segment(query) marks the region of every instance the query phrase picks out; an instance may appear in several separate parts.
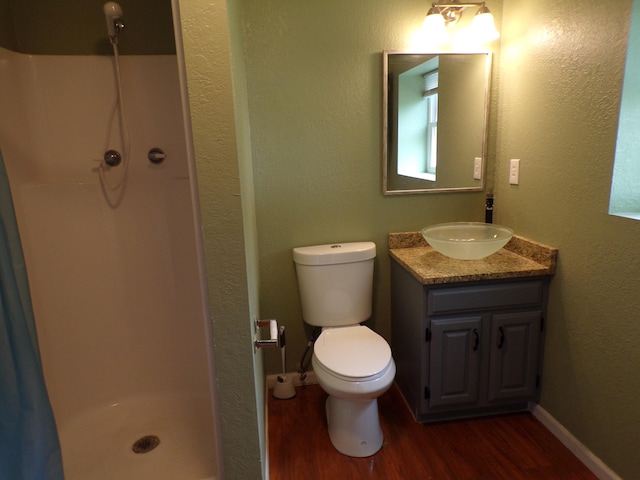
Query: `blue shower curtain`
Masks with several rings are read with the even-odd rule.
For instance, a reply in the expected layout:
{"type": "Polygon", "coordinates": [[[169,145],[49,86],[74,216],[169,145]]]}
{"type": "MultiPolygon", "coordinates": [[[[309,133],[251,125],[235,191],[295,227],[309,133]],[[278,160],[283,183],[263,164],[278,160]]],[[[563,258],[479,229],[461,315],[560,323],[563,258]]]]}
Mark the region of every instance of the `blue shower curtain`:
{"type": "Polygon", "coordinates": [[[43,377],[24,261],[4,162],[0,152],[0,480],[63,480],[61,453],[56,428],[43,377]]]}

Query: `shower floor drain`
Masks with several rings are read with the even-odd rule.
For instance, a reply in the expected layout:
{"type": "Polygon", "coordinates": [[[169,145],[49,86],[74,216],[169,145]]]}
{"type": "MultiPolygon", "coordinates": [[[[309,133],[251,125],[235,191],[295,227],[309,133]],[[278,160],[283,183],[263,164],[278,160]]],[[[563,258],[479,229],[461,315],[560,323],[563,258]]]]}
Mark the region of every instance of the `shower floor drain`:
{"type": "Polygon", "coordinates": [[[132,446],[132,450],[134,453],[141,454],[147,453],[156,448],[160,443],[160,438],[155,435],[147,435],[135,441],[132,446]]]}

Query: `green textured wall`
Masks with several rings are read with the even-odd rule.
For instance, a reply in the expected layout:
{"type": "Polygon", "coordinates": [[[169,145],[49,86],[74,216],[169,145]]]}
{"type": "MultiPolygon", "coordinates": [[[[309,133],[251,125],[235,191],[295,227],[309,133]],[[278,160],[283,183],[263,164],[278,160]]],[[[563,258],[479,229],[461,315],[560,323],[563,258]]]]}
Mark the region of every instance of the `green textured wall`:
{"type": "Polygon", "coordinates": [[[16,39],[11,12],[11,8],[9,0],[0,0],[0,46],[8,49],[15,50],[17,49],[16,39]]]}
{"type": "MultiPolygon", "coordinates": [[[[370,240],[376,242],[378,255],[375,266],[375,302],[372,326],[388,339],[390,331],[388,232],[415,231],[428,224],[460,220],[480,220],[484,218],[484,193],[438,194],[385,198],[381,193],[382,50],[408,50],[412,32],[420,27],[426,11],[426,4],[418,1],[391,2],[382,0],[335,0],[308,2],[267,0],[261,1],[240,0],[244,32],[244,42],[254,173],[260,260],[260,301],[263,318],[277,318],[287,329],[287,371],[294,371],[306,346],[308,333],[303,326],[291,249],[297,246],[339,242],[370,240]]],[[[270,373],[280,372],[279,352],[271,351],[266,354],[270,373]]]]}
{"type": "Polygon", "coordinates": [[[247,157],[246,132],[242,102],[242,79],[232,79],[230,35],[234,33],[227,20],[227,2],[223,0],[182,0],[180,4],[181,20],[198,179],[213,332],[217,375],[218,404],[222,427],[224,479],[252,480],[262,478],[264,454],[264,376],[261,355],[254,355],[252,339],[252,319],[257,313],[257,268],[252,199],[251,171],[246,168],[247,157]],[[234,103],[234,83],[238,93],[234,103]],[[237,119],[233,109],[238,109],[237,119]]]}
{"type": "Polygon", "coordinates": [[[504,3],[497,135],[496,222],[511,226],[517,233],[559,247],[559,270],[551,285],[541,405],[624,479],[640,478],[640,464],[636,450],[640,442],[638,398],[640,394],[640,352],[636,340],[640,335],[640,296],[637,289],[640,282],[640,222],[607,214],[631,0],[618,0],[604,5],[580,0],[510,0],[504,3]],[[508,159],[521,158],[520,185],[508,186],[508,159]]]}
{"type": "MultiPolygon", "coordinates": [[[[106,22],[103,11],[104,0],[0,0],[0,46],[23,53],[38,54],[79,55],[110,54],[112,50],[107,38],[106,22]]],[[[175,44],[171,11],[171,0],[117,0],[124,12],[123,17],[125,28],[120,37],[119,45],[121,54],[175,54],[175,44]]]]}

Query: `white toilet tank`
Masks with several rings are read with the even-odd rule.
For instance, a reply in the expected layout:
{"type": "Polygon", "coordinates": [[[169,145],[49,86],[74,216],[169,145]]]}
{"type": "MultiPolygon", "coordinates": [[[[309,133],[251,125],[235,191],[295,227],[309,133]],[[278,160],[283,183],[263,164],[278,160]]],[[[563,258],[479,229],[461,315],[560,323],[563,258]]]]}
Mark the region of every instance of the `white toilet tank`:
{"type": "Polygon", "coordinates": [[[373,242],[354,242],[293,248],[293,258],[295,263],[304,321],[310,325],[327,327],[355,325],[370,319],[372,307],[373,269],[376,247],[373,242]]]}

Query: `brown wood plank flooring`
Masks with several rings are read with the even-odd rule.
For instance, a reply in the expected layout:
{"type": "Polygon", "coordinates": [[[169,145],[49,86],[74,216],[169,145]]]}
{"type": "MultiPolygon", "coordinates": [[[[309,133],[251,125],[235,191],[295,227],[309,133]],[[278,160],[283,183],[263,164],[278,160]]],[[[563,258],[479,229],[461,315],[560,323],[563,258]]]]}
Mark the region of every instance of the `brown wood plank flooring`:
{"type": "Polygon", "coordinates": [[[326,395],[318,385],[297,387],[297,396],[288,400],[274,399],[269,391],[268,406],[269,466],[271,480],[316,480],[377,479],[510,480],[597,479],[592,473],[538,421],[528,412],[475,419],[423,425],[414,421],[395,385],[379,399],[379,409],[384,437],[383,448],[376,454],[367,458],[353,458],[342,455],[334,449],[328,437],[324,408],[326,395]]]}

